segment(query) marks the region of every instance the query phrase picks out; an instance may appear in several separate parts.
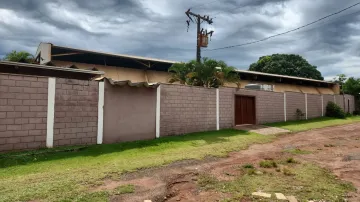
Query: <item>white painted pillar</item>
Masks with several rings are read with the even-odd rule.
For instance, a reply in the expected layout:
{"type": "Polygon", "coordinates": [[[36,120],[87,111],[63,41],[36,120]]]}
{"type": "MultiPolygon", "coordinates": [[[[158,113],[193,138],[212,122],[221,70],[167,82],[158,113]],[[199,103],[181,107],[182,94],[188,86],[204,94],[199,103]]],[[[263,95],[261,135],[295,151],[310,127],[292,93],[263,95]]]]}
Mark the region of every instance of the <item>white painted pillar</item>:
{"type": "Polygon", "coordinates": [[[336,97],[334,93],[333,98],[334,98],[334,102],[336,105],[336,97]]]}
{"type": "Polygon", "coordinates": [[[305,107],[306,121],[308,118],[308,106],[307,99],[307,95],[305,92],[305,107]]]}
{"type": "Polygon", "coordinates": [[[219,90],[217,87],[216,92],[216,126],[217,130],[220,130],[219,121],[219,90]]]}
{"type": "Polygon", "coordinates": [[[54,127],[54,115],[55,99],[56,81],[56,79],[54,78],[50,78],[49,76],[48,81],[48,95],[47,114],[47,130],[46,141],[46,145],[48,148],[52,148],[53,147],[54,127]]]}
{"type": "Polygon", "coordinates": [[[286,123],[287,119],[287,107],[286,96],[286,92],[284,92],[284,120],[286,123]]]}
{"type": "Polygon", "coordinates": [[[322,106],[321,104],[322,108],[322,118],[324,115],[324,104],[323,95],[321,95],[321,102],[322,106]]]}
{"type": "Polygon", "coordinates": [[[102,144],[103,142],[103,132],[104,114],[104,82],[99,82],[98,105],[98,122],[97,139],[97,144],[102,144]]]}
{"type": "Polygon", "coordinates": [[[159,138],[160,136],[160,109],[161,93],[161,86],[160,84],[157,88],[156,106],[156,138],[159,138]]]}

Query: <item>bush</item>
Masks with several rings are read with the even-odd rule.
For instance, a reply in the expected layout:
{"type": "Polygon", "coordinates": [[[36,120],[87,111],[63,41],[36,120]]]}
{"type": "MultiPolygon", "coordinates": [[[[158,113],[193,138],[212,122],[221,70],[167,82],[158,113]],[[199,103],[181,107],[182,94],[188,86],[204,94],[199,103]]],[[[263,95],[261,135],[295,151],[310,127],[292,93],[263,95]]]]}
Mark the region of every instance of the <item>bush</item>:
{"type": "Polygon", "coordinates": [[[359,110],[355,110],[353,113],[354,116],[356,116],[360,115],[360,111],[359,110]]]}
{"type": "Polygon", "coordinates": [[[276,162],[275,162],[271,160],[265,160],[260,162],[260,167],[265,168],[274,168],[272,167],[276,168],[277,166],[276,162]]]}
{"type": "Polygon", "coordinates": [[[345,116],[345,112],[337,105],[333,102],[328,102],[326,109],[326,116],[329,117],[339,118],[343,119],[347,116],[345,116]]]}

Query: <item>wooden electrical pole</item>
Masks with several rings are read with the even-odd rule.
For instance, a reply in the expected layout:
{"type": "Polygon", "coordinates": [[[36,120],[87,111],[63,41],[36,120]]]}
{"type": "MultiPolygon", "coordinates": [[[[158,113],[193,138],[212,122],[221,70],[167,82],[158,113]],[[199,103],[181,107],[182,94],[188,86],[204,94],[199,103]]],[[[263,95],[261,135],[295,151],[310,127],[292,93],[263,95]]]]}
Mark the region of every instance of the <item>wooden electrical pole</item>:
{"type": "MultiPolygon", "coordinates": [[[[199,62],[201,61],[201,52],[202,42],[202,37],[205,36],[207,37],[208,35],[212,36],[213,32],[214,31],[207,32],[207,29],[204,35],[203,31],[201,29],[201,23],[205,21],[206,22],[210,24],[214,23],[213,22],[211,18],[210,20],[210,17],[205,15],[203,16],[194,13],[190,11],[190,9],[185,12],[186,16],[187,15],[190,20],[186,21],[189,28],[190,22],[191,19],[191,23],[192,22],[195,23],[192,17],[194,17],[197,24],[197,46],[196,57],[196,61],[199,62]]],[[[207,38],[206,39],[207,41],[207,38]]]]}

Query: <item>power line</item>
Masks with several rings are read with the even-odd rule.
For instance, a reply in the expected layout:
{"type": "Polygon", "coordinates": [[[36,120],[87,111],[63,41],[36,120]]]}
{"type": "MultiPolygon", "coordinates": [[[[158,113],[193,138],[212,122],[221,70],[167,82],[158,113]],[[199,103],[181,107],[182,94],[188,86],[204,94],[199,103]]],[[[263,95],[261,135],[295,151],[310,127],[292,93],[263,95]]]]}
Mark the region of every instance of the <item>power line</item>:
{"type": "Polygon", "coordinates": [[[332,16],[336,15],[345,11],[360,4],[360,2],[357,3],[352,5],[339,11],[326,16],[319,19],[310,23],[306,24],[302,26],[288,31],[270,36],[259,40],[254,41],[241,44],[229,46],[219,48],[204,50],[205,51],[211,51],[225,49],[231,48],[244,46],[257,43],[268,40],[269,39],[286,34],[296,31],[311,25],[328,18],[332,16]]]}

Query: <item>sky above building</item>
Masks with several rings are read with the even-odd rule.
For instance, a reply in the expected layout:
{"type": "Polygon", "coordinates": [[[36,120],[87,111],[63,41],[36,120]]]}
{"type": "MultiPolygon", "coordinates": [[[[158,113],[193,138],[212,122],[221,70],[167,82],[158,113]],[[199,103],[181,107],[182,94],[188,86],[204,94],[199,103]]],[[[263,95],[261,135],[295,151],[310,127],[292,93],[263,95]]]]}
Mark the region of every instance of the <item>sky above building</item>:
{"type": "MultiPolygon", "coordinates": [[[[203,28],[215,31],[207,49],[217,48],[250,42],[293,29],[340,10],[358,2],[357,0],[220,0],[191,0],[103,0],[99,1],[79,0],[15,0],[0,0],[0,57],[13,50],[23,50],[34,54],[40,42],[48,42],[58,45],[91,50],[134,55],[179,61],[187,61],[195,58],[196,53],[196,25],[191,23],[188,33],[186,22],[187,18],[184,12],[191,7],[193,12],[208,15],[213,18],[213,25],[202,24],[203,28]]],[[[203,48],[202,56],[221,60],[239,69],[248,69],[251,63],[256,62],[259,57],[276,53],[299,54],[318,67],[324,77],[328,80],[341,73],[351,76],[360,77],[360,4],[346,11],[303,29],[258,43],[246,46],[212,51],[207,51],[203,48]]]]}

